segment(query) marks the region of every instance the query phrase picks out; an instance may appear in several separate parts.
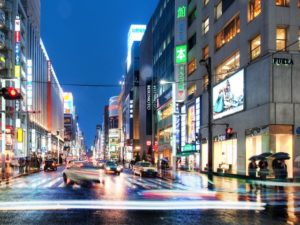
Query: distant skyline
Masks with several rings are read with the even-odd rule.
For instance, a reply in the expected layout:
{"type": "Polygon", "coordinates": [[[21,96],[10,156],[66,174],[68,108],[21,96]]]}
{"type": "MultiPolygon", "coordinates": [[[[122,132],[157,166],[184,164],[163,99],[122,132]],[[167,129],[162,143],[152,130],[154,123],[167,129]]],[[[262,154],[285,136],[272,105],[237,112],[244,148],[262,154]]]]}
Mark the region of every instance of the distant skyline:
{"type": "Polygon", "coordinates": [[[41,35],[55,71],[64,91],[73,93],[76,112],[79,117],[79,123],[81,128],[84,133],[87,146],[90,147],[93,143],[97,124],[102,124],[103,118],[104,106],[107,105],[110,97],[118,95],[120,92],[119,82],[125,73],[126,67],[125,63],[127,54],[127,35],[131,24],[147,24],[157,5],[160,0],[149,0],[145,1],[135,0],[120,0],[110,1],[88,0],[82,2],[82,0],[41,0],[41,35]],[[84,87],[65,85],[70,84],[92,84],[117,85],[106,87],[84,87]]]}

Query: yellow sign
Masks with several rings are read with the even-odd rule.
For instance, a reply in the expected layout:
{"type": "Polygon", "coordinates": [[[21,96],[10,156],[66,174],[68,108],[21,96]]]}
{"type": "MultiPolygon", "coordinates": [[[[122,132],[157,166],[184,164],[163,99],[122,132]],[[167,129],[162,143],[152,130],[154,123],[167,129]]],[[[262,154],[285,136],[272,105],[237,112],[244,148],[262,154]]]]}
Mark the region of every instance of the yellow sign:
{"type": "Polygon", "coordinates": [[[20,77],[20,65],[15,65],[15,77],[18,78],[20,77]]]}
{"type": "Polygon", "coordinates": [[[17,139],[18,143],[22,143],[23,141],[23,129],[22,128],[18,128],[17,133],[17,139]]]}

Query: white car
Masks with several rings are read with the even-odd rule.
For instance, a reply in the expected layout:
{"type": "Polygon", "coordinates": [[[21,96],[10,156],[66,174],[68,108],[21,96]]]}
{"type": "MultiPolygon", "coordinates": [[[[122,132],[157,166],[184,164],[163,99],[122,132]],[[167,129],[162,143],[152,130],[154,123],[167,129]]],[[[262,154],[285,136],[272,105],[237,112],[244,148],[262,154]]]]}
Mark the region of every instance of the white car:
{"type": "Polygon", "coordinates": [[[89,185],[94,182],[99,183],[101,182],[101,170],[98,168],[93,166],[93,164],[89,162],[83,161],[76,161],[71,163],[72,164],[63,171],[63,177],[64,181],[67,185],[71,185],[75,183],[83,185],[89,185]]]}
{"type": "Polygon", "coordinates": [[[133,167],[133,174],[136,174],[141,176],[151,176],[156,177],[157,175],[157,170],[150,162],[144,161],[138,161],[133,167]]]}

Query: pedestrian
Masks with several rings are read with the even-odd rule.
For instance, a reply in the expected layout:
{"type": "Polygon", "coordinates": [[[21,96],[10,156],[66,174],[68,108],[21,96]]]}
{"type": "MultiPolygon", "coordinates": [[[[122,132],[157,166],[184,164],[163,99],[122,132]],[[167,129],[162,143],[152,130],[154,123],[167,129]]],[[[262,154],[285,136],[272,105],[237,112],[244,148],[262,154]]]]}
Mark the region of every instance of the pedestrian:
{"type": "MultiPolygon", "coordinates": [[[[256,173],[257,165],[255,160],[253,159],[252,159],[248,166],[249,174],[249,178],[254,179],[256,179],[256,173]]],[[[250,180],[250,189],[253,190],[253,186],[252,182],[254,181],[250,180]]]]}
{"type": "Polygon", "coordinates": [[[279,179],[284,180],[288,179],[287,178],[287,174],[288,176],[287,171],[287,165],[285,164],[285,160],[280,160],[278,165],[279,179]]]}
{"type": "Polygon", "coordinates": [[[28,155],[25,159],[25,172],[28,173],[29,173],[29,169],[30,159],[28,155]]]}
{"type": "Polygon", "coordinates": [[[261,159],[263,160],[260,160],[258,166],[260,170],[259,171],[259,175],[261,180],[266,180],[266,178],[268,174],[268,163],[265,159],[261,159]]]}
{"type": "Polygon", "coordinates": [[[280,174],[278,173],[280,173],[279,168],[279,164],[280,164],[278,159],[274,159],[272,162],[272,168],[274,172],[275,179],[279,179],[280,174]]]}

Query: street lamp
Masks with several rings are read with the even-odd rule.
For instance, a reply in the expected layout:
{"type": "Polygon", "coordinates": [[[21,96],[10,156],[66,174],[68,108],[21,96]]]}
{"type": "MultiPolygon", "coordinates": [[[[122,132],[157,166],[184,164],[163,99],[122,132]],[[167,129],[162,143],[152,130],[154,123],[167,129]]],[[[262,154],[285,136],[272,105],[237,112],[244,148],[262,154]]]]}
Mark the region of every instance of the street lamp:
{"type": "Polygon", "coordinates": [[[162,80],[160,82],[161,85],[170,84],[172,84],[172,142],[173,140],[172,147],[172,153],[173,161],[172,170],[173,178],[176,178],[176,164],[177,156],[176,158],[177,153],[176,146],[176,82],[173,82],[162,80]]]}
{"type": "Polygon", "coordinates": [[[208,174],[211,175],[212,175],[213,169],[213,151],[212,132],[212,89],[212,82],[211,63],[211,57],[206,58],[208,59],[202,59],[199,61],[200,65],[204,65],[207,71],[208,75],[208,83],[207,87],[208,93],[208,174]]]}

